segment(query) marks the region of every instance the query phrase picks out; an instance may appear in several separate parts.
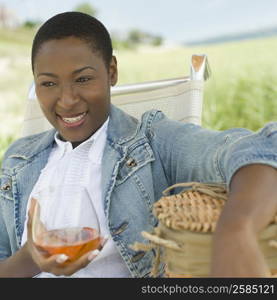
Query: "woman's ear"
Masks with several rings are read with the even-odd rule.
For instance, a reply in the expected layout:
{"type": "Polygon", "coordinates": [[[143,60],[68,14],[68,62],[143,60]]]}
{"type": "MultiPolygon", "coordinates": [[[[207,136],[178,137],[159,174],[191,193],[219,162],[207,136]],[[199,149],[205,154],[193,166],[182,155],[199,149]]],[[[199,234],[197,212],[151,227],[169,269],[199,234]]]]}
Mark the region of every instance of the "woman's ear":
{"type": "Polygon", "coordinates": [[[111,62],[109,68],[109,74],[110,82],[111,86],[114,86],[117,82],[118,78],[117,61],[116,57],[114,56],[112,56],[111,62]]]}

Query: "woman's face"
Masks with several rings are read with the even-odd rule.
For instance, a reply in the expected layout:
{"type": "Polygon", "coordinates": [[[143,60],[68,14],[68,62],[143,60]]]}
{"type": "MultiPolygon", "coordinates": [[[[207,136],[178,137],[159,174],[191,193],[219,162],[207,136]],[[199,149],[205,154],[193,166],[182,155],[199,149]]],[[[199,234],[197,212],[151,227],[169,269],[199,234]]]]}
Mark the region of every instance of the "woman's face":
{"type": "Polygon", "coordinates": [[[35,58],[34,65],[34,77],[36,89],[36,94],[43,112],[48,120],[58,131],[64,140],[72,142],[82,142],[91,136],[104,123],[108,116],[110,107],[110,86],[115,85],[117,80],[117,68],[115,56],[113,58],[108,68],[100,54],[93,51],[86,42],[75,37],[70,37],[62,39],[48,41],[42,44],[35,58]]]}

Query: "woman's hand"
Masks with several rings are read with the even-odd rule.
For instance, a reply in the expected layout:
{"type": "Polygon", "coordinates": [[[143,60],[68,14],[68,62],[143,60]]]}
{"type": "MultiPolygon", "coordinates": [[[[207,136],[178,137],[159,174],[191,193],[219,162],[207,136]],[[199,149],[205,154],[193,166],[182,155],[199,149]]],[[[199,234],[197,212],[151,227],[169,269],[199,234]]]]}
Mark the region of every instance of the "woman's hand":
{"type": "Polygon", "coordinates": [[[46,272],[51,273],[57,276],[62,276],[60,275],[68,276],[72,275],[79,270],[87,266],[99,253],[99,252],[103,247],[107,239],[101,238],[101,247],[85,254],[75,261],[71,262],[65,263],[68,258],[65,254],[58,254],[47,257],[45,251],[38,249],[34,243],[32,235],[32,226],[35,201],[31,201],[30,209],[29,210],[28,215],[27,232],[28,230],[27,243],[27,247],[30,255],[35,263],[42,272],[46,272]]]}
{"type": "Polygon", "coordinates": [[[266,277],[270,276],[270,270],[260,249],[258,242],[258,235],[272,220],[277,211],[277,170],[270,166],[258,164],[241,167],[233,177],[231,183],[229,196],[218,222],[214,238],[213,245],[211,275],[213,277],[266,277]]]}

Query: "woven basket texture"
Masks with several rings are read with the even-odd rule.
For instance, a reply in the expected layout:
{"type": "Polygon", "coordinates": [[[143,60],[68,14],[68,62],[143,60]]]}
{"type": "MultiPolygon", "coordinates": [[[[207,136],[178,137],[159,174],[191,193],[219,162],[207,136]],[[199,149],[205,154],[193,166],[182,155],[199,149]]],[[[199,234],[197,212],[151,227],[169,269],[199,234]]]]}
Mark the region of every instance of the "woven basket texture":
{"type": "MultiPolygon", "coordinates": [[[[153,211],[159,222],[157,226],[152,233],[143,232],[142,234],[149,242],[148,247],[138,243],[134,245],[133,249],[159,249],[157,260],[154,264],[152,275],[155,276],[156,270],[159,263],[165,264],[165,275],[168,277],[208,277],[210,268],[211,247],[213,235],[218,219],[227,200],[227,194],[225,185],[217,184],[206,184],[194,182],[173,185],[164,191],[164,196],[154,204],[153,211]],[[179,187],[183,187],[182,191],[173,195],[168,195],[169,191],[179,187]]],[[[264,230],[259,234],[258,241],[261,249],[273,276],[277,276],[277,214],[264,230]]]]}

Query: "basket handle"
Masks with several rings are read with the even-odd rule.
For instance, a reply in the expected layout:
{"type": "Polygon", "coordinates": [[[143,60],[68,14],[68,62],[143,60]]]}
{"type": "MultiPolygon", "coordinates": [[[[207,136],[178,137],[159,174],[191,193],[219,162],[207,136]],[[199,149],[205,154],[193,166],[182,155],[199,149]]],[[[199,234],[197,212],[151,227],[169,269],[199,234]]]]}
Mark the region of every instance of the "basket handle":
{"type": "MultiPolygon", "coordinates": [[[[172,185],[166,189],[162,192],[164,196],[167,196],[169,191],[170,191],[175,188],[180,187],[191,187],[191,190],[196,191],[202,191],[202,192],[210,195],[209,191],[211,191],[211,190],[216,193],[218,193],[216,192],[222,193],[226,192],[226,184],[224,183],[211,183],[191,182],[185,182],[183,183],[179,183],[172,185]]],[[[218,196],[213,193],[212,195],[214,196],[218,196]]],[[[182,193],[186,190],[184,190],[180,193],[182,193]]],[[[228,197],[224,198],[225,199],[228,197]]]]}

